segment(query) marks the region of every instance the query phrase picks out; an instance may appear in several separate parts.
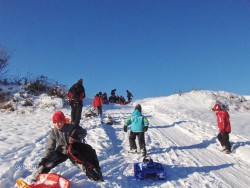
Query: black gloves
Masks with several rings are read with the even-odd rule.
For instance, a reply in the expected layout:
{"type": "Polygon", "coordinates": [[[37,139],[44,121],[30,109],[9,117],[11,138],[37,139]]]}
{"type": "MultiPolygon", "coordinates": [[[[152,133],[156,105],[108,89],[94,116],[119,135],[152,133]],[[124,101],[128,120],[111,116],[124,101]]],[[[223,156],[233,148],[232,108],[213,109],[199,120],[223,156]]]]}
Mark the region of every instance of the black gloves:
{"type": "Polygon", "coordinates": [[[38,166],[46,166],[44,165],[48,162],[46,158],[42,158],[40,162],[39,161],[38,166]]]}
{"type": "Polygon", "coordinates": [[[148,129],[148,126],[144,126],[143,130],[145,133],[148,129]]]}
{"type": "Polygon", "coordinates": [[[126,131],[127,133],[127,126],[124,125],[123,129],[125,133],[126,131]]]}

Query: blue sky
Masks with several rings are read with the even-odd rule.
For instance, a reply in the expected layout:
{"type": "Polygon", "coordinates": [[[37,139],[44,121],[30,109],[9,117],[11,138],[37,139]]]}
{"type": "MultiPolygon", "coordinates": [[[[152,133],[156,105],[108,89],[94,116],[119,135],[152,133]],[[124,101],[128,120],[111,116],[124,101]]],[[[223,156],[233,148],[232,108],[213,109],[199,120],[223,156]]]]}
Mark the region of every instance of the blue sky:
{"type": "Polygon", "coordinates": [[[149,97],[166,96],[180,91],[185,92],[194,89],[212,90],[217,91],[222,90],[244,95],[250,95],[250,1],[245,0],[130,0],[27,0],[0,0],[0,44],[13,54],[8,68],[10,74],[26,75],[30,73],[34,75],[44,75],[61,83],[70,86],[76,82],[79,78],[83,78],[87,96],[92,97],[99,91],[110,93],[110,90],[116,88],[118,95],[125,95],[128,88],[133,94],[135,99],[149,97]]]}

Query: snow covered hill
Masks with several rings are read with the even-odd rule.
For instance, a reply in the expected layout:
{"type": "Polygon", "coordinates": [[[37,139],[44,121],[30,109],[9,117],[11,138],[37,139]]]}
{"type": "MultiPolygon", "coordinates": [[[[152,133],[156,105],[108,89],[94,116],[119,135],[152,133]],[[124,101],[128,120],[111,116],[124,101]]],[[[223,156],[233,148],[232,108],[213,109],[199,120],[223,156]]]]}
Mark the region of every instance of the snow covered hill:
{"type": "MultiPolygon", "coordinates": [[[[124,106],[114,104],[104,105],[104,116],[111,115],[118,123],[112,126],[108,125],[102,125],[99,118],[82,118],[80,125],[88,130],[86,141],[96,149],[104,177],[105,182],[94,182],[87,179],[85,175],[68,161],[55,168],[52,172],[60,174],[70,180],[73,188],[88,187],[160,187],[164,188],[169,187],[223,187],[227,188],[231,187],[246,188],[250,183],[250,163],[249,159],[250,153],[250,102],[247,98],[236,94],[225,92],[199,91],[190,91],[192,92],[162,97],[141,99],[135,101],[131,104],[124,106]],[[133,176],[133,162],[139,162],[143,159],[138,155],[127,154],[128,144],[128,133],[123,133],[123,120],[129,116],[138,102],[142,105],[142,113],[148,117],[151,125],[146,133],[146,143],[149,156],[156,162],[162,163],[167,173],[167,180],[156,181],[152,180],[137,181],[133,176]],[[216,138],[218,132],[215,114],[210,109],[216,102],[220,102],[228,109],[231,117],[232,132],[230,138],[234,151],[230,154],[223,154],[216,138]]],[[[70,118],[70,107],[62,108],[62,102],[58,99],[43,95],[35,99],[36,108],[26,107],[20,107],[17,111],[11,112],[4,110],[0,110],[0,152],[0,187],[14,187],[16,179],[22,179],[26,182],[43,154],[47,136],[51,128],[51,116],[56,109],[61,109],[70,118]]],[[[84,101],[83,114],[91,107],[91,98],[84,101]]]]}

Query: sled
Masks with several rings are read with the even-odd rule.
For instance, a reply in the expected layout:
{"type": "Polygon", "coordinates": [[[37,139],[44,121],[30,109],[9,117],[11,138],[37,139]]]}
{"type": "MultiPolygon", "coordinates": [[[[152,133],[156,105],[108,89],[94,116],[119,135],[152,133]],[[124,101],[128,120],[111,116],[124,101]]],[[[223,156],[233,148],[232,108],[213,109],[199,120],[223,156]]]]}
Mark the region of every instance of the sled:
{"type": "Polygon", "coordinates": [[[107,125],[113,125],[117,123],[117,122],[113,120],[113,118],[109,115],[108,117],[103,119],[104,123],[107,125]]]}
{"type": "Polygon", "coordinates": [[[150,179],[159,180],[165,180],[166,178],[166,173],[161,163],[154,162],[149,156],[147,156],[143,158],[143,162],[138,163],[134,163],[134,177],[138,180],[150,179]]]}
{"type": "Polygon", "coordinates": [[[61,176],[57,174],[49,173],[51,174],[40,174],[37,179],[35,183],[28,185],[25,181],[21,180],[20,179],[16,181],[16,183],[18,186],[18,188],[70,188],[70,181],[68,179],[64,178],[61,176]]]}
{"type": "Polygon", "coordinates": [[[84,115],[85,118],[92,117],[96,117],[99,115],[97,114],[95,109],[91,109],[86,113],[84,115]]]}

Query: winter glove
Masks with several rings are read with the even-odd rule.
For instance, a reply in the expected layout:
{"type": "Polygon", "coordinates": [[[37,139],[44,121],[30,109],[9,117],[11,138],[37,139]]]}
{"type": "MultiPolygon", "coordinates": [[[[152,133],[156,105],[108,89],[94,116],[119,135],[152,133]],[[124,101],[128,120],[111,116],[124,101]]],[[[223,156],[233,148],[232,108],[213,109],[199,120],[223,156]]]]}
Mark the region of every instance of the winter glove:
{"type": "Polygon", "coordinates": [[[71,144],[79,142],[79,141],[71,137],[69,137],[69,143],[71,144]]]}
{"type": "Polygon", "coordinates": [[[148,129],[148,126],[144,126],[143,130],[145,133],[148,129]]]}
{"type": "Polygon", "coordinates": [[[127,126],[124,125],[123,129],[125,133],[126,131],[127,133],[127,126]]]}
{"type": "Polygon", "coordinates": [[[42,158],[40,162],[39,161],[38,166],[45,166],[45,164],[49,161],[45,158],[42,158]]]}

